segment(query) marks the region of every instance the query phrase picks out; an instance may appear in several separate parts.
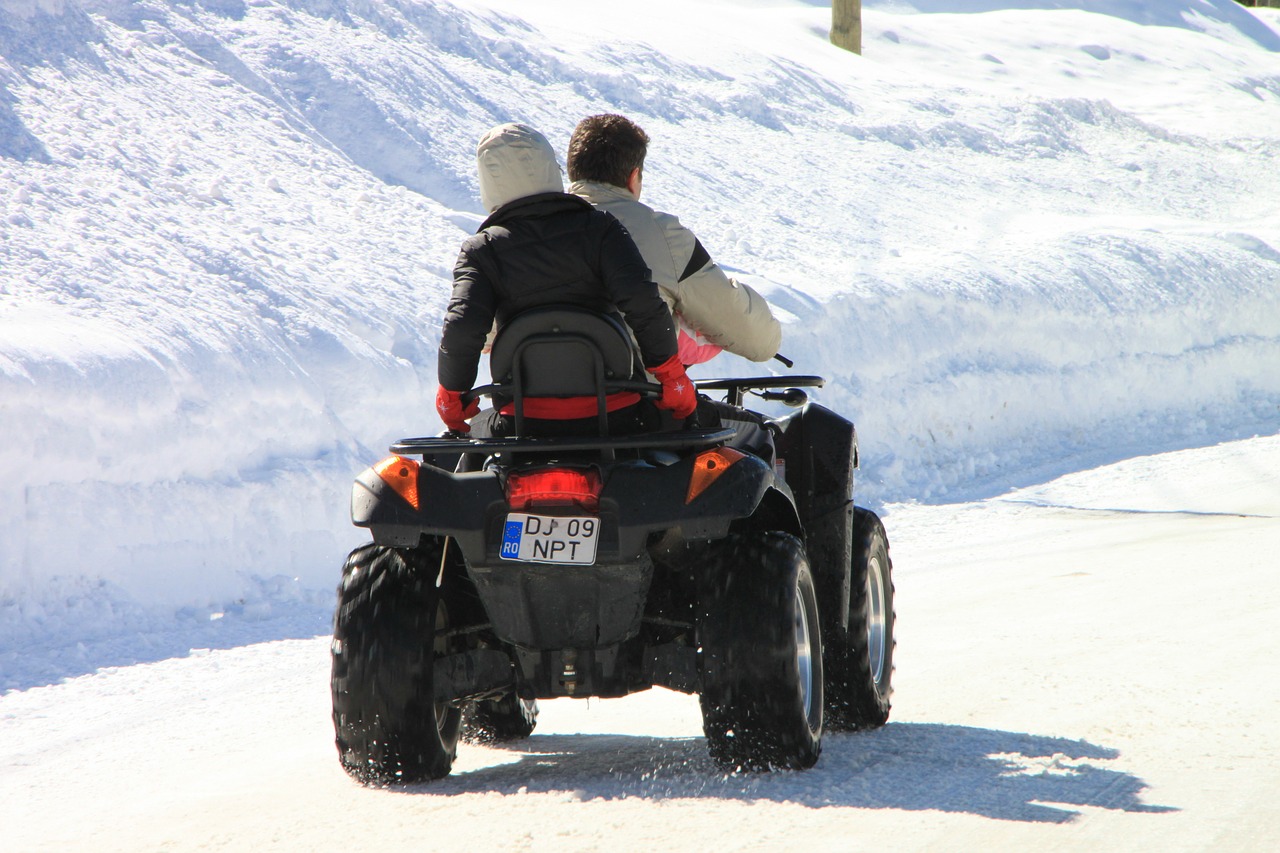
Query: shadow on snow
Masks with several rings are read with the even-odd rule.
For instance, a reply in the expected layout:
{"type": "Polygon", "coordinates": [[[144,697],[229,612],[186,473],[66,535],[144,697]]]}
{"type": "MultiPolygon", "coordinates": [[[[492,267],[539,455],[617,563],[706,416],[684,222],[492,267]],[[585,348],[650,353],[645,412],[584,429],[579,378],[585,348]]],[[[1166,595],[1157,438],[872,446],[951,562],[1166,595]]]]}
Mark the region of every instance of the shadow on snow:
{"type": "Polygon", "coordinates": [[[1139,777],[1108,766],[1120,753],[1085,741],[954,725],[897,723],[875,732],[826,735],[822,759],[811,771],[746,774],[721,772],[707,755],[703,738],[662,738],[619,735],[536,735],[525,741],[496,746],[493,752],[513,754],[517,760],[470,771],[456,770],[453,776],[432,784],[402,788],[407,793],[444,796],[476,792],[569,794],[582,800],[715,798],[732,800],[789,802],[814,808],[840,807],[937,811],[972,814],[994,819],[1038,823],[1069,823],[1086,807],[1131,812],[1166,813],[1177,808],[1144,804],[1140,794],[1148,787],[1139,777]]]}

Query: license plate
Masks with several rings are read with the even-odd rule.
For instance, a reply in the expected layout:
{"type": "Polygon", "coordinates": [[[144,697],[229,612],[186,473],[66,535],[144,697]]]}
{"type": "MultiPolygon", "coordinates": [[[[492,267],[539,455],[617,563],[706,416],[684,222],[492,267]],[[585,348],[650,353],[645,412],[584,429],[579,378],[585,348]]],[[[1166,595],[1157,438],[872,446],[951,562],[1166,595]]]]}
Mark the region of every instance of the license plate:
{"type": "Polygon", "coordinates": [[[590,565],[595,563],[600,522],[595,517],[568,517],[510,513],[505,523],[500,554],[503,559],[531,562],[584,565],[590,565]]]}

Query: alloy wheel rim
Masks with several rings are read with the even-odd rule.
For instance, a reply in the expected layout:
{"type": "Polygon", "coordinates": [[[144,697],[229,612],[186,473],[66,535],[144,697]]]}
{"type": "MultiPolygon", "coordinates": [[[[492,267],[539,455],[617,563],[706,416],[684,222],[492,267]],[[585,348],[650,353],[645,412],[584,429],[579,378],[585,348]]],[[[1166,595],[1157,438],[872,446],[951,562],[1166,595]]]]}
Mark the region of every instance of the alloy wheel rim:
{"type": "Polygon", "coordinates": [[[886,614],[884,581],[879,557],[875,556],[869,561],[867,580],[868,615],[867,624],[867,638],[870,670],[873,681],[879,686],[883,681],[886,653],[886,614]]]}
{"type": "Polygon", "coordinates": [[[803,597],[797,594],[794,625],[798,669],[805,719],[811,719],[813,710],[813,663],[809,624],[803,597]]]}

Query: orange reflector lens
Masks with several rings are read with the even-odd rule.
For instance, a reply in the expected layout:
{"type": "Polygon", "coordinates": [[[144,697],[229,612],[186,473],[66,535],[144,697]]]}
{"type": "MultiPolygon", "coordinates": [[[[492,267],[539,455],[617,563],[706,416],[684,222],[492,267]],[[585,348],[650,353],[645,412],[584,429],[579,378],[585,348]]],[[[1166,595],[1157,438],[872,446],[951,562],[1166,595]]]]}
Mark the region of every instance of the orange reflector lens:
{"type": "Polygon", "coordinates": [[[376,474],[412,506],[415,510],[419,509],[418,477],[419,465],[417,461],[398,456],[391,456],[372,466],[376,474]]]}
{"type": "Polygon", "coordinates": [[[698,455],[695,459],[685,503],[689,504],[709,487],[736,462],[745,458],[745,454],[731,448],[723,447],[705,451],[698,455]]]}
{"type": "Polygon", "coordinates": [[[585,510],[594,511],[598,509],[602,482],[598,472],[593,469],[552,468],[529,472],[512,472],[507,478],[507,498],[512,509],[521,510],[534,506],[578,506],[585,510]]]}

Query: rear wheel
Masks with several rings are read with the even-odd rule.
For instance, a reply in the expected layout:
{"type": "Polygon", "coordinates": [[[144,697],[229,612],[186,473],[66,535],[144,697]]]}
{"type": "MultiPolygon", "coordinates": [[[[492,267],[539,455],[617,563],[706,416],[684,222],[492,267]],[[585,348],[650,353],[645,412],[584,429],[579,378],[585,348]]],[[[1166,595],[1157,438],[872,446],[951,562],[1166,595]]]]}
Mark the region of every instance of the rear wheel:
{"type": "Polygon", "coordinates": [[[464,715],[463,734],[466,740],[478,743],[495,743],[526,739],[534,732],[538,711],[537,701],[522,699],[514,691],[494,700],[479,701],[472,704],[464,715]]]}
{"type": "Polygon", "coordinates": [[[847,631],[833,630],[828,632],[826,651],[826,678],[827,726],[833,730],[877,729],[888,721],[891,704],[895,616],[893,604],[894,591],[887,539],[881,520],[872,511],[856,506],[853,523],[850,605],[847,631]]]}
{"type": "Polygon", "coordinates": [[[823,668],[821,635],[813,580],[802,544],[794,536],[773,532],[734,534],[717,546],[700,596],[699,631],[703,681],[700,700],[710,755],[726,769],[801,769],[813,766],[820,754],[823,725],[823,668]]]}
{"type": "Polygon", "coordinates": [[[461,720],[460,709],[433,702],[433,666],[436,655],[447,651],[443,635],[449,616],[434,581],[441,557],[439,544],[415,549],[395,549],[371,544],[354,550],[345,563],[334,623],[331,684],[336,742],[342,765],[352,776],[367,784],[409,783],[447,776],[455,756],[461,720]]]}

